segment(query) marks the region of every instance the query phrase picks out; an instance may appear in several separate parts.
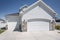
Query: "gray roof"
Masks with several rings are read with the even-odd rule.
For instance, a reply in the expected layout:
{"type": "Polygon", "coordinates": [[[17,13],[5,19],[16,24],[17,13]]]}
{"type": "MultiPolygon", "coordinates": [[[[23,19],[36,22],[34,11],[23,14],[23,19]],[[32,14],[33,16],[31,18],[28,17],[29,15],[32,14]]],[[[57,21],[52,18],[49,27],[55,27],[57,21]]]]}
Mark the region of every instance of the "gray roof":
{"type": "Polygon", "coordinates": [[[18,13],[14,13],[6,15],[7,16],[18,16],[20,14],[18,13]]]}
{"type": "Polygon", "coordinates": [[[6,22],[5,21],[4,19],[0,19],[0,21],[6,22]]]}

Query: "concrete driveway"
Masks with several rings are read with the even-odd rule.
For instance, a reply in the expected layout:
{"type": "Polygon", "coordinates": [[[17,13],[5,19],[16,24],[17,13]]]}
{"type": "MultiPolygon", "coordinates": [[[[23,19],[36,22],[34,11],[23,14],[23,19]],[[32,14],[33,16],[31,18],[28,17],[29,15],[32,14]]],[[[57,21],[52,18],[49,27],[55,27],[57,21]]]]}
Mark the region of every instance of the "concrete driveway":
{"type": "Polygon", "coordinates": [[[54,31],[46,31],[34,32],[18,32],[6,31],[6,32],[0,35],[0,40],[60,40],[60,34],[54,31]]]}

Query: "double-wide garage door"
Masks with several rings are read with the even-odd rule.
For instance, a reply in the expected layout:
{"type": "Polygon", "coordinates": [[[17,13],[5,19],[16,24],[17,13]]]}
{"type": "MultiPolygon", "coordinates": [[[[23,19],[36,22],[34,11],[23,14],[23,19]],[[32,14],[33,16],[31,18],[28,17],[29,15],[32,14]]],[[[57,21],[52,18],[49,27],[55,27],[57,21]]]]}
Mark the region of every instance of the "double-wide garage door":
{"type": "Polygon", "coordinates": [[[27,31],[31,32],[30,31],[32,32],[35,31],[49,31],[49,22],[45,21],[30,21],[32,22],[27,22],[27,31]]]}

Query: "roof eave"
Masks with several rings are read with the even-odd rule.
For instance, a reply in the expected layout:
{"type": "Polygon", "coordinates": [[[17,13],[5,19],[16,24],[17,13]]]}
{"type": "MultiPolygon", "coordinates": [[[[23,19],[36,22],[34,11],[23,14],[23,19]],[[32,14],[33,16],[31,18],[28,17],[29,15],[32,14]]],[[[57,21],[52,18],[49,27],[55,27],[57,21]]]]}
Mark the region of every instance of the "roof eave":
{"type": "Polygon", "coordinates": [[[50,7],[45,3],[42,1],[41,1],[46,7],[50,9],[53,13],[54,14],[56,15],[56,12],[50,7]]]}

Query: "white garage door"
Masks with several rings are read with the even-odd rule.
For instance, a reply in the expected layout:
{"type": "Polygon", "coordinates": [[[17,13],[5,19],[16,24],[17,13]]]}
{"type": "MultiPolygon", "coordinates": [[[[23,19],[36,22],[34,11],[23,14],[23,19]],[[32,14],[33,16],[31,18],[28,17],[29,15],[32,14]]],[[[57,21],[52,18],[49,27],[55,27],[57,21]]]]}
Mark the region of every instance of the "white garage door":
{"type": "Polygon", "coordinates": [[[15,29],[17,22],[8,22],[8,30],[13,31],[15,29]]]}
{"type": "Polygon", "coordinates": [[[49,22],[43,21],[33,21],[31,22],[27,22],[27,31],[42,31],[40,30],[45,31],[49,31],[49,22]]]}

